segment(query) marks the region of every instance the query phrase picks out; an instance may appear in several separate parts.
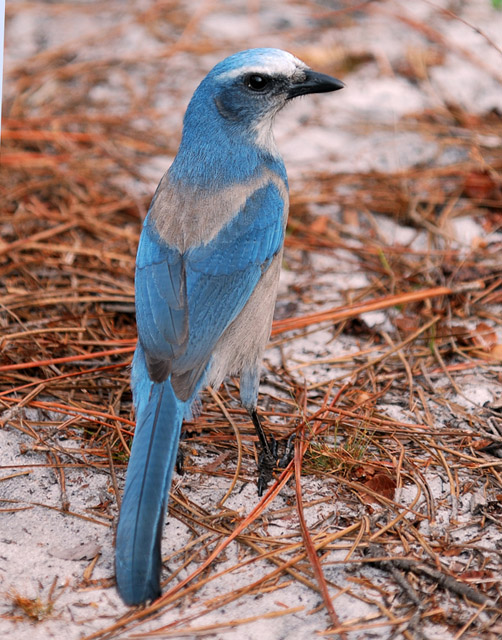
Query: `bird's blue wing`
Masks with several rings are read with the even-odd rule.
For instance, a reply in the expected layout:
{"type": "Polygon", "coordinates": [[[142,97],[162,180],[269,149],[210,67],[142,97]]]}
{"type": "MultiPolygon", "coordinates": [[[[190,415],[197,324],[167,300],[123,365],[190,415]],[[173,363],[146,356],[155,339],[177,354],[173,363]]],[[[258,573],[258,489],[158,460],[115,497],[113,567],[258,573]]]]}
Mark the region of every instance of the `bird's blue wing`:
{"type": "Polygon", "coordinates": [[[175,248],[170,247],[161,241],[156,231],[147,219],[144,226],[137,253],[135,286],[136,290],[136,317],[140,341],[146,353],[159,359],[172,360],[183,351],[188,335],[188,310],[186,298],[186,282],[184,261],[181,253],[175,248]]]}
{"type": "Polygon", "coordinates": [[[269,184],[253,192],[243,208],[219,233],[210,243],[191,249],[186,256],[187,284],[187,293],[189,308],[189,336],[187,348],[176,367],[183,370],[189,369],[206,360],[214,345],[228,325],[233,321],[243,308],[274,256],[281,249],[284,233],[284,202],[275,184],[269,184]]]}
{"type": "Polygon", "coordinates": [[[188,371],[201,372],[205,369],[217,340],[243,308],[273,257],[281,249],[284,233],[284,200],[276,185],[270,183],[252,193],[243,207],[220,231],[210,242],[189,249],[183,254],[163,242],[153,227],[146,222],[138,251],[136,278],[136,305],[139,336],[147,358],[169,360],[169,371],[179,376],[188,371]]]}

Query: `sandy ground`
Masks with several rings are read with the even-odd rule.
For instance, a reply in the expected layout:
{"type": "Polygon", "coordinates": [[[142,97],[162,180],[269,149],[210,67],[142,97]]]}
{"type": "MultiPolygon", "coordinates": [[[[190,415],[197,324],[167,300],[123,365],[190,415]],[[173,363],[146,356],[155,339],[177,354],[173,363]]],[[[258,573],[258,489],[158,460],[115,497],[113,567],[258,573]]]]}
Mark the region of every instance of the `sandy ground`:
{"type": "MultiPolygon", "coordinates": [[[[327,7],[288,3],[186,3],[190,15],[199,15],[194,28],[198,41],[221,42],[221,49],[201,55],[181,51],[168,58],[152,96],[159,129],[179,139],[182,109],[205,72],[227,53],[250,46],[280,46],[335,74],[339,49],[368,60],[342,73],[347,88],[335,94],[297,101],[277,120],[276,137],[287,166],[293,191],[299,193],[312,173],[392,172],[425,165],[444,167],[462,160],[470,151],[461,145],[445,144],[410,126],[408,116],[454,102],[468,113],[480,115],[502,108],[502,55],[488,39],[502,45],[502,12],[494,10],[487,0],[452,4],[466,23],[443,15],[430,2],[382,3],[382,10],[364,12],[352,19],[329,22],[327,7]],[[411,82],[395,71],[414,52],[433,52],[445,51],[438,63],[429,67],[422,83],[411,82]],[[313,16],[325,13],[327,25],[314,37],[312,29],[313,16]],[[411,20],[428,26],[430,33],[414,29],[411,20]]],[[[61,485],[27,426],[25,433],[9,425],[14,416],[4,413],[0,433],[0,533],[0,638],[39,640],[53,638],[71,640],[101,632],[128,612],[113,587],[113,524],[117,513],[110,474],[82,464],[77,442],[58,436],[57,424],[65,418],[26,409],[23,415],[27,425],[45,418],[54,423],[51,444],[76,466],[65,471],[68,513],[61,513],[61,485]],[[41,621],[32,620],[15,603],[17,598],[39,599],[41,621]]],[[[150,630],[165,629],[158,637],[210,637],[232,640],[284,639],[307,640],[328,628],[329,622],[319,593],[288,575],[233,600],[229,596],[273,571],[274,565],[262,559],[224,574],[160,612],[158,617],[130,625],[105,637],[141,637],[150,630]]],[[[106,56],[155,57],[173,40],[168,28],[161,24],[156,38],[134,17],[152,3],[137,2],[128,14],[117,2],[99,10],[91,3],[63,4],[10,2],[6,35],[6,92],[9,96],[9,71],[29,62],[35,54],[74,42],[75,62],[99,61],[106,56]],[[109,51],[102,35],[109,32],[109,51]]],[[[402,596],[401,587],[379,568],[343,562],[349,550],[341,545],[323,558],[334,606],[341,623],[357,620],[360,626],[347,633],[347,640],[379,638],[446,640],[457,638],[502,637],[502,627],[487,624],[497,616],[489,608],[481,613],[446,590],[437,596],[437,608],[449,612],[450,626],[430,616],[414,626],[371,623],[402,596]],[[477,625],[466,625],[474,615],[477,625]]],[[[432,463],[421,478],[435,507],[435,519],[422,520],[419,529],[431,544],[447,535],[450,542],[477,545],[485,555],[487,568],[500,568],[500,527],[487,518],[481,527],[475,513],[495,495],[490,484],[477,484],[454,500],[445,470],[432,463]]],[[[307,269],[302,269],[303,252],[290,247],[286,254],[278,305],[278,318],[288,315],[292,286],[310,294],[295,302],[295,316],[344,304],[343,289],[365,287],[371,282],[346,249],[311,254],[307,269]]],[[[331,361],[359,351],[358,338],[344,334],[333,340],[330,330],[323,328],[278,347],[271,346],[265,357],[270,371],[287,361],[292,375],[310,385],[330,379],[331,361]]],[[[469,370],[455,376],[456,390],[446,375],[435,375],[432,385],[448,402],[428,405],[436,427],[460,425],[452,405],[473,413],[502,399],[502,367],[493,365],[487,370],[469,370]]],[[[304,477],[302,483],[308,525],[349,523],[367,516],[365,506],[341,496],[336,478],[304,477]]],[[[201,509],[211,513],[230,486],[230,478],[188,472],[174,484],[201,509]]],[[[294,489],[287,485],[269,507],[261,531],[278,538],[298,532],[298,518],[288,510],[294,498],[294,489]]],[[[474,242],[500,243],[500,231],[488,234],[476,218],[454,218],[449,229],[451,247],[469,253],[474,242]]],[[[417,249],[427,246],[426,232],[376,215],[380,239],[417,249]]],[[[175,552],[191,541],[192,531],[180,518],[168,517],[162,547],[170,572],[183,564],[175,552]]],[[[151,193],[172,158],[147,158],[127,187],[131,193],[151,193]]],[[[91,90],[96,107],[120,113],[124,85],[119,70],[91,90]]],[[[251,467],[251,482],[239,482],[224,507],[243,517],[258,503],[251,467]]],[[[406,398],[391,389],[378,401],[379,414],[405,423],[413,420],[406,398]]],[[[213,572],[234,568],[247,554],[235,541],[227,547],[213,572]]],[[[394,309],[365,314],[368,327],[391,332],[394,309]]],[[[49,78],[44,88],[32,96],[34,105],[60,100],[56,83],[49,78]]],[[[128,73],[128,83],[146,91],[148,66],[137,65],[128,73]]],[[[414,486],[404,486],[394,498],[405,512],[417,494],[414,486]]],[[[342,210],[335,202],[313,212],[341,220],[342,210]]],[[[177,581],[189,575],[205,555],[201,553],[179,570],[177,581]]],[[[373,528],[387,518],[384,507],[375,506],[369,522],[373,528]]],[[[195,463],[205,468],[217,456],[200,449],[195,463]]],[[[270,374],[263,389],[282,395],[273,385],[281,380],[270,374]]],[[[456,469],[460,484],[470,482],[468,467],[456,469]]],[[[351,365],[336,371],[337,376],[350,375],[351,365]]],[[[477,142],[494,146],[502,143],[498,138],[477,142]]],[[[117,469],[119,486],[123,486],[124,469],[117,469]]],[[[444,568],[453,567],[456,558],[444,559],[444,568]]],[[[419,511],[426,501],[424,496],[413,508],[419,511]]],[[[493,327],[502,343],[500,322],[493,327]]]]}

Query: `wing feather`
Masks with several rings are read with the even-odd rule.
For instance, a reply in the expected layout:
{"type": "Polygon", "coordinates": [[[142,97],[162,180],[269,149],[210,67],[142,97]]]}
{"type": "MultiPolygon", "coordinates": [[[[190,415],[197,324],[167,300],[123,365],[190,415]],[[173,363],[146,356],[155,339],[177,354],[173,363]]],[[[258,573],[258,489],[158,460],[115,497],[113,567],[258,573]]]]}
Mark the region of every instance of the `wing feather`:
{"type": "Polygon", "coordinates": [[[164,376],[172,374],[173,386],[183,400],[189,398],[208,364],[213,349],[220,336],[241,311],[273,258],[282,246],[284,235],[284,202],[277,186],[272,181],[253,193],[231,221],[209,243],[188,249],[184,254],[163,241],[152,224],[146,219],[138,251],[136,275],[136,299],[138,332],[150,369],[162,370],[164,376]]]}

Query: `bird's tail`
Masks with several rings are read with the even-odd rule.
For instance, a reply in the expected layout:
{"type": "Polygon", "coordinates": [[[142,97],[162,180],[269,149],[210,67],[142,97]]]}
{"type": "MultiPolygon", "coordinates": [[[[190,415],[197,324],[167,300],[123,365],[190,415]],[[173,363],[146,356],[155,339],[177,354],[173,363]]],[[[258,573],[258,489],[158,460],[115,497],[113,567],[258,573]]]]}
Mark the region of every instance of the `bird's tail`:
{"type": "Polygon", "coordinates": [[[133,386],[136,409],[136,427],[127,474],[117,531],[115,564],[118,591],[126,604],[135,605],[160,596],[161,551],[161,540],[169,489],[174,465],[176,460],[181,426],[186,405],[176,397],[169,379],[162,383],[152,383],[147,374],[142,351],[139,346],[133,362],[133,386]]]}

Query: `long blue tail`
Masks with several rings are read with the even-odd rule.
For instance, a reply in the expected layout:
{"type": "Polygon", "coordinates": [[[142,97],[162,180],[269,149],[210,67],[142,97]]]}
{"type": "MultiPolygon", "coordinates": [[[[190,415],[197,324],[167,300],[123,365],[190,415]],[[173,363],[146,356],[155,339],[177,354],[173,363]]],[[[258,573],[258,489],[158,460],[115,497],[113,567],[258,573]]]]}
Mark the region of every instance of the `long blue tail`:
{"type": "Polygon", "coordinates": [[[159,384],[150,382],[146,369],[142,350],[139,346],[134,357],[132,377],[136,416],[136,428],[131,453],[117,531],[115,564],[118,591],[126,604],[135,605],[160,596],[161,550],[161,541],[170,484],[177,453],[181,426],[186,405],[175,396],[169,379],[159,384]]]}

